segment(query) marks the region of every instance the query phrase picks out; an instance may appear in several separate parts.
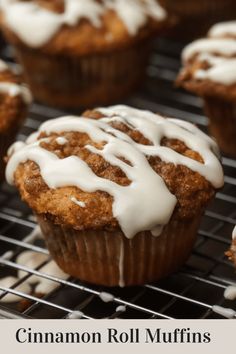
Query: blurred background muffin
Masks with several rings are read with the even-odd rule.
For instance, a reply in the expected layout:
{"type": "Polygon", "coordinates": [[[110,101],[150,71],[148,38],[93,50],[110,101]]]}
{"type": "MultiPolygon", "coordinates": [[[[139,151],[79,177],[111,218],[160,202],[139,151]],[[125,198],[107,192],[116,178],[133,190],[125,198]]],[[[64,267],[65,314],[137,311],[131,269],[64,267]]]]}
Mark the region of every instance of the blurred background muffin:
{"type": "Polygon", "coordinates": [[[5,166],[4,158],[7,152],[8,147],[12,144],[15,138],[18,131],[23,123],[27,113],[27,109],[29,104],[31,100],[31,96],[29,91],[22,83],[20,76],[13,72],[12,70],[4,61],[0,60],[0,181],[4,180],[5,166]]]}
{"type": "Polygon", "coordinates": [[[187,259],[195,242],[201,216],[209,202],[223,183],[223,173],[216,143],[192,124],[176,119],[165,119],[159,115],[125,106],[114,106],[86,112],[82,117],[68,116],[45,122],[33,136],[20,146],[16,145],[11,148],[6,174],[8,182],[16,185],[22,198],[33,210],[36,215],[52,257],[65,272],[84,281],[110,286],[143,284],[160,279],[178,269],[187,259]]]}
{"type": "Polygon", "coordinates": [[[224,23],[220,23],[212,27],[208,34],[207,38],[195,41],[187,46],[182,53],[182,58],[184,66],[177,80],[177,84],[194,93],[203,98],[205,111],[206,115],[209,119],[209,129],[211,134],[216,138],[219,145],[223,152],[231,156],[236,157],[236,20],[224,23]]]}
{"type": "Polygon", "coordinates": [[[194,1],[188,0],[160,0],[160,4],[173,14],[175,14],[178,18],[178,22],[176,22],[176,26],[170,31],[170,35],[176,38],[181,39],[191,39],[195,37],[199,37],[205,34],[210,27],[216,22],[234,19],[236,18],[236,4],[235,0],[198,0],[194,1]]]}
{"type": "Polygon", "coordinates": [[[33,94],[36,99],[49,105],[70,108],[84,106],[89,107],[95,104],[106,104],[124,97],[137,87],[144,77],[147,60],[149,56],[151,39],[166,27],[168,20],[167,12],[154,0],[85,0],[59,0],[55,1],[47,0],[33,0],[29,1],[15,0],[1,0],[0,25],[7,40],[15,47],[16,57],[23,66],[25,79],[30,86],[33,94]]]}

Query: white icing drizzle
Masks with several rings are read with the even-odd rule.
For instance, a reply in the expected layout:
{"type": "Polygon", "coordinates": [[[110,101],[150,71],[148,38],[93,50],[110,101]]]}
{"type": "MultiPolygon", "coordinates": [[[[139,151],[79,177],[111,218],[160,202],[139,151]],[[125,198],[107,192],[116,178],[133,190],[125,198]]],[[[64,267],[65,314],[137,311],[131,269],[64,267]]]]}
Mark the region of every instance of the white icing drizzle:
{"type": "Polygon", "coordinates": [[[135,35],[139,30],[147,21],[149,17],[159,20],[164,20],[167,15],[165,10],[154,0],[104,0],[100,3],[94,0],[65,0],[65,9],[64,13],[56,13],[48,10],[42,7],[38,4],[32,1],[28,2],[19,2],[19,0],[1,0],[0,9],[3,11],[7,25],[16,33],[23,42],[32,47],[36,48],[44,45],[58,32],[63,25],[74,26],[84,18],[90,21],[96,27],[100,27],[102,23],[101,18],[108,9],[114,10],[123,22],[127,29],[130,35],[135,35]]]}
{"type": "MultiPolygon", "coordinates": [[[[32,100],[32,96],[28,88],[24,85],[22,85],[10,82],[4,82],[0,81],[0,93],[2,93],[10,95],[11,97],[20,96],[21,96],[23,100],[26,104],[30,104],[32,100]]],[[[3,61],[0,58],[0,72],[3,72],[7,70],[11,70],[9,66],[3,61]]]]}
{"type": "Polygon", "coordinates": [[[208,33],[209,37],[218,37],[230,35],[236,36],[236,21],[226,21],[228,22],[223,22],[215,24],[209,31],[208,33]]]}
{"type": "MultiPolygon", "coordinates": [[[[16,262],[18,264],[23,265],[29,268],[34,269],[38,267],[38,266],[46,261],[47,261],[48,257],[47,255],[41,253],[37,253],[32,251],[24,251],[17,257],[16,262]]],[[[18,273],[18,277],[21,278],[25,276],[26,275],[25,271],[19,270],[18,273]]],[[[32,275],[28,280],[29,283],[32,284],[32,282],[36,276],[32,275]]]]}
{"type": "Polygon", "coordinates": [[[101,151],[90,145],[85,148],[100,155],[112,165],[117,166],[125,173],[131,182],[129,186],[121,186],[109,180],[101,178],[94,174],[87,164],[77,156],[71,156],[60,160],[55,154],[39,146],[40,140],[32,143],[20,144],[18,150],[14,148],[6,169],[6,177],[9,183],[14,184],[14,173],[19,163],[31,160],[38,164],[42,177],[49,188],[57,188],[67,186],[75,186],[87,192],[93,192],[100,190],[108,193],[114,198],[113,207],[113,213],[126,237],[131,238],[141,231],[152,230],[156,231],[156,228],[167,224],[172,214],[176,204],[176,197],[170,193],[162,178],[155,172],[149,164],[145,156],[159,156],[163,161],[186,166],[202,175],[217,188],[223,186],[223,170],[216,155],[217,147],[216,143],[191,124],[184,123],[176,119],[167,119],[147,111],[142,111],[125,106],[116,106],[99,110],[102,114],[112,116],[117,115],[120,121],[126,122],[142,133],[153,145],[144,145],[136,143],[127,135],[108,125],[110,117],[97,120],[74,117],[65,117],[51,120],[41,125],[40,130],[49,134],[53,132],[58,133],[65,131],[78,131],[88,134],[93,141],[106,143],[101,151]],[[204,164],[179,154],[169,148],[161,146],[161,141],[164,136],[182,141],[190,148],[198,152],[204,160],[204,164]],[[121,158],[125,159],[130,163],[123,162],[121,158]]]}
{"type": "Polygon", "coordinates": [[[18,150],[19,150],[25,146],[24,142],[18,141],[14,143],[8,148],[7,153],[8,156],[12,155],[12,154],[18,150]]]}
{"type": "Polygon", "coordinates": [[[121,305],[116,308],[116,312],[125,312],[126,310],[126,306],[121,305]]]}
{"type": "Polygon", "coordinates": [[[227,56],[231,56],[236,55],[236,41],[233,39],[223,39],[208,38],[204,39],[200,39],[195,41],[191,43],[185,47],[182,53],[182,57],[184,61],[188,61],[190,59],[195,55],[201,53],[212,53],[210,54],[217,53],[218,55],[227,56]]]}
{"type": "Polygon", "coordinates": [[[60,145],[65,145],[68,141],[66,138],[62,137],[58,137],[57,139],[56,137],[56,142],[60,145]]]}
{"type": "Polygon", "coordinates": [[[99,295],[100,299],[104,302],[106,303],[111,302],[114,300],[114,296],[112,294],[105,292],[100,292],[99,295]]]}
{"type": "Polygon", "coordinates": [[[74,311],[67,315],[69,316],[65,317],[68,319],[81,319],[84,315],[84,313],[80,311],[76,310],[77,311],[74,311]]]}
{"type": "Polygon", "coordinates": [[[135,0],[106,0],[105,3],[109,9],[110,8],[116,12],[123,22],[128,30],[129,34],[135,36],[138,30],[138,29],[144,26],[147,20],[148,16],[155,18],[157,20],[164,20],[166,17],[166,11],[161,7],[157,1],[153,0],[145,0],[144,2],[135,0]]]}
{"type": "MultiPolygon", "coordinates": [[[[19,279],[15,277],[11,276],[7,276],[7,277],[0,279],[0,286],[7,288],[9,288],[11,287],[19,281],[19,279]]],[[[18,301],[22,299],[21,297],[9,292],[6,293],[6,294],[0,301],[8,303],[14,302],[18,301]]],[[[30,285],[26,282],[25,281],[19,285],[15,288],[13,289],[26,294],[30,294],[31,290],[31,289],[30,285]]],[[[1,290],[0,291],[0,295],[1,295],[5,292],[1,290]]]]}
{"type": "Polygon", "coordinates": [[[75,204],[83,208],[87,207],[86,206],[85,202],[80,201],[75,198],[76,197],[71,197],[70,200],[75,204]]]}
{"type": "MultiPolygon", "coordinates": [[[[37,267],[48,259],[48,256],[44,254],[36,253],[32,251],[25,251],[20,254],[17,259],[16,262],[32,269],[38,268],[37,267]]],[[[59,283],[40,277],[36,275],[33,275],[26,280],[31,285],[36,284],[34,292],[39,293],[47,294],[52,291],[59,287],[59,283]]],[[[40,272],[62,279],[67,279],[69,276],[62,271],[53,260],[48,263],[40,268],[40,272]]],[[[27,274],[23,271],[18,271],[18,277],[22,277],[27,274]]]]}
{"type": "Polygon", "coordinates": [[[228,300],[235,300],[236,298],[236,285],[231,285],[227,287],[224,292],[224,297],[228,300]]]}
{"type": "Polygon", "coordinates": [[[225,85],[230,85],[236,83],[236,39],[232,38],[225,38],[220,36],[236,33],[236,21],[231,22],[216,24],[209,32],[209,38],[197,40],[185,47],[182,54],[182,58],[184,62],[188,62],[192,58],[196,56],[197,61],[202,62],[206,62],[211,66],[207,68],[196,70],[193,75],[196,80],[208,80],[225,85]]]}
{"type": "MultiPolygon", "coordinates": [[[[34,286],[34,292],[37,293],[47,294],[51,292],[61,285],[58,283],[36,275],[31,275],[21,284],[15,288],[16,290],[26,294],[32,294],[32,286],[34,286]]],[[[44,254],[38,253],[31,251],[23,251],[16,259],[16,263],[27,267],[31,269],[35,269],[48,260],[48,256],[44,254]]],[[[60,279],[68,279],[69,275],[63,272],[57,265],[54,261],[51,261],[46,264],[40,268],[40,272],[49,275],[53,276],[60,279]]],[[[19,269],[17,277],[5,277],[0,279],[0,286],[8,288],[10,287],[28,274],[24,271],[19,269]]],[[[41,235],[38,225],[25,239],[26,242],[31,242],[37,238],[41,235]]],[[[7,293],[0,301],[5,302],[13,302],[21,300],[21,297],[13,294],[7,293]]],[[[8,259],[12,257],[12,252],[6,252],[1,258],[8,259]]],[[[0,296],[3,292],[0,289],[0,296]]]]}
{"type": "Polygon", "coordinates": [[[233,240],[236,239],[236,226],[235,226],[232,233],[232,238],[233,240]]]}
{"type": "Polygon", "coordinates": [[[206,79],[226,85],[230,85],[235,83],[236,81],[236,59],[225,59],[220,63],[215,65],[209,69],[207,70],[198,70],[194,75],[196,79],[202,80],[206,79]]]}
{"type": "Polygon", "coordinates": [[[8,251],[4,253],[1,257],[2,259],[6,260],[10,260],[13,256],[14,255],[13,251],[8,251]]]}
{"type": "Polygon", "coordinates": [[[9,82],[0,82],[0,93],[6,93],[13,97],[17,96],[21,96],[24,101],[26,104],[30,104],[32,100],[32,96],[28,88],[24,86],[9,82]]]}
{"type": "Polygon", "coordinates": [[[232,309],[223,307],[221,306],[215,305],[213,306],[212,307],[212,311],[216,313],[221,315],[222,316],[230,319],[235,318],[236,314],[236,312],[232,309]]]}

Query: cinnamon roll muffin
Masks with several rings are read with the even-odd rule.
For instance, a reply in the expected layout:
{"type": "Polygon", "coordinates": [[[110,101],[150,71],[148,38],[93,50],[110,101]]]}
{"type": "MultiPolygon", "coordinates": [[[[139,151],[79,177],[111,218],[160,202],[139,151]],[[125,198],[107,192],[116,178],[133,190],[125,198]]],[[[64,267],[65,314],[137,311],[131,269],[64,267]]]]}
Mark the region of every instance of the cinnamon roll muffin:
{"type": "Polygon", "coordinates": [[[209,119],[209,126],[210,132],[217,140],[222,151],[229,155],[236,157],[236,21],[231,21],[214,25],[209,32],[207,38],[198,40],[188,45],[184,50],[182,56],[184,66],[177,80],[177,84],[194,93],[203,98],[206,115],[209,119]]]}
{"type": "Polygon", "coordinates": [[[69,116],[56,119],[43,123],[37,133],[32,135],[24,144],[13,145],[10,152],[6,173],[8,182],[17,186],[21,196],[33,210],[37,217],[51,255],[60,267],[67,273],[88,282],[110,286],[123,286],[141,284],[159,279],[174,271],[186,261],[194,244],[201,216],[207,204],[223,184],[223,174],[216,143],[191,124],[177,119],[164,118],[159,115],[125,106],[114,106],[85,112],[82,117],[69,116]]]}
{"type": "Polygon", "coordinates": [[[0,26],[4,33],[7,40],[15,47],[17,57],[24,69],[25,79],[30,86],[33,94],[36,99],[50,105],[71,108],[94,106],[94,104],[107,104],[129,94],[143,79],[150,50],[150,43],[153,36],[157,34],[166,27],[168,20],[167,12],[160,6],[156,0],[59,0],[55,1],[49,0],[2,0],[0,4],[0,26]]]}
{"type": "Polygon", "coordinates": [[[9,146],[14,142],[16,135],[24,120],[26,116],[28,106],[31,100],[31,96],[29,91],[22,83],[20,76],[13,72],[12,70],[4,61],[0,60],[0,181],[4,180],[5,163],[3,160],[9,146]]]}

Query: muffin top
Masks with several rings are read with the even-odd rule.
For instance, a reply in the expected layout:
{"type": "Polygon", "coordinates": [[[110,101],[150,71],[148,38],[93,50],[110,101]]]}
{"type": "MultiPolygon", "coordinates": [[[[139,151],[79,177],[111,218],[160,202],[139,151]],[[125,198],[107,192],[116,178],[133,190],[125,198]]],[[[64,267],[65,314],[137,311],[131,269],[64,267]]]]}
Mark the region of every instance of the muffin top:
{"type": "Polygon", "coordinates": [[[11,69],[4,61],[0,60],[0,134],[5,134],[15,126],[15,129],[20,123],[21,117],[24,118],[23,112],[31,101],[31,95],[28,89],[23,85],[21,81],[20,76],[13,72],[11,69]]]}
{"type": "Polygon", "coordinates": [[[158,234],[172,216],[177,219],[188,219],[199,213],[223,184],[223,172],[218,157],[218,151],[216,143],[192,124],[180,120],[162,117],[153,113],[124,106],[114,106],[85,112],[82,117],[69,116],[51,120],[41,125],[38,132],[31,135],[25,143],[15,143],[10,149],[6,174],[8,182],[17,186],[22,197],[37,214],[46,214],[53,222],[69,226],[79,230],[104,228],[108,230],[120,228],[127,237],[132,237],[140,231],[151,230],[154,235],[158,234]]]}
{"type": "Polygon", "coordinates": [[[128,45],[133,42],[144,39],[159,30],[163,28],[163,24],[167,22],[167,13],[159,4],[157,0],[42,0],[1,0],[0,8],[1,12],[0,19],[1,26],[6,35],[9,40],[16,44],[23,44],[32,48],[39,48],[48,53],[86,54],[119,48],[128,45]]]}
{"type": "Polygon", "coordinates": [[[220,23],[213,26],[210,30],[207,38],[197,40],[190,44],[183,50],[182,57],[184,67],[177,80],[177,84],[201,96],[212,96],[221,98],[225,100],[235,101],[236,97],[236,21],[229,21],[231,22],[220,23]]]}

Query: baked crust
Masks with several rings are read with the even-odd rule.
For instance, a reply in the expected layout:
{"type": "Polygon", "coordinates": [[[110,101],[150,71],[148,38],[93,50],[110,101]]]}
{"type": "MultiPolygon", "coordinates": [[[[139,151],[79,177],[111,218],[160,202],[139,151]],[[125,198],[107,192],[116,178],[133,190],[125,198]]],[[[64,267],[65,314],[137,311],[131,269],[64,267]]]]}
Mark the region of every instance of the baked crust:
{"type": "MultiPolygon", "coordinates": [[[[101,18],[101,27],[96,27],[86,19],[82,19],[75,27],[63,25],[60,29],[48,43],[40,47],[40,51],[49,54],[83,55],[103,52],[126,48],[126,47],[150,37],[171,25],[176,20],[173,18],[168,18],[164,20],[157,21],[150,17],[144,26],[140,29],[136,35],[132,36],[129,34],[127,29],[122,21],[118,16],[115,11],[108,9],[101,18]]],[[[3,12],[0,12],[0,26],[5,36],[9,41],[11,43],[17,46],[26,46],[20,39],[8,26],[5,21],[3,12]]],[[[64,12],[64,0],[58,0],[54,1],[48,0],[32,0],[48,10],[60,13],[64,12]]]]}
{"type": "MultiPolygon", "coordinates": [[[[26,201],[36,214],[46,215],[53,223],[63,225],[67,227],[72,227],[77,230],[98,229],[113,230],[119,227],[117,220],[113,217],[112,208],[113,198],[105,192],[98,191],[91,193],[84,192],[76,187],[67,187],[51,189],[46,185],[41,176],[38,166],[33,161],[28,161],[19,165],[15,172],[14,178],[15,184],[19,189],[22,199],[26,201]],[[71,201],[71,197],[77,198],[77,200],[86,204],[85,209],[71,201]]],[[[177,220],[182,219],[189,219],[199,214],[214,195],[216,190],[213,187],[204,177],[184,166],[163,162],[157,157],[149,157],[149,163],[153,168],[164,180],[168,188],[177,198],[177,204],[174,212],[172,218],[177,220]]],[[[41,146],[46,149],[55,153],[59,158],[63,158],[73,155],[78,156],[85,161],[92,170],[99,176],[110,180],[124,186],[129,184],[130,182],[121,170],[117,167],[111,165],[100,156],[89,151],[84,146],[90,144],[102,149],[102,145],[96,144],[84,133],[74,132],[61,132],[60,134],[52,133],[47,135],[43,131],[38,138],[46,137],[51,138],[46,142],[41,142],[41,146]],[[56,140],[58,136],[67,138],[68,143],[60,146],[56,140]]],[[[200,162],[204,162],[198,153],[187,148],[183,142],[176,140],[163,138],[162,145],[165,145],[182,154],[200,162]]],[[[143,144],[151,143],[137,131],[121,123],[113,122],[112,126],[126,133],[134,140],[143,144]]],[[[83,114],[86,117],[97,119],[102,116],[99,112],[93,111],[88,111],[83,114]]]]}

